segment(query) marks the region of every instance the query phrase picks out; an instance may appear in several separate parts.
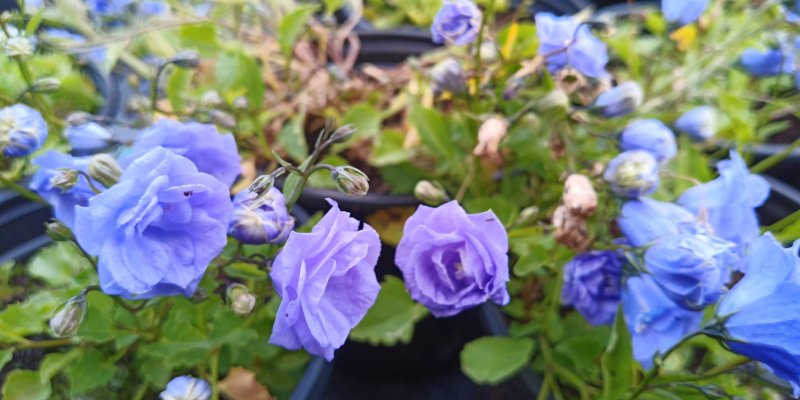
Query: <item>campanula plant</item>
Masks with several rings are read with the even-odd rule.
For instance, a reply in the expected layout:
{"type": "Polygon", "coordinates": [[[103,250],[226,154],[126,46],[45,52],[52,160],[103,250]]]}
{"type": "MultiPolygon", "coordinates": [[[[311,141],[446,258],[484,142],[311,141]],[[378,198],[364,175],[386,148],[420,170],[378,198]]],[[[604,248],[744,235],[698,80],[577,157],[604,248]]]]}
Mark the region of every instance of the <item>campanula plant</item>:
{"type": "MultiPolygon", "coordinates": [[[[763,398],[797,395],[799,364],[796,308],[798,255],[796,212],[779,221],[760,219],[760,207],[770,207],[770,181],[758,174],[779,158],[753,163],[748,146],[783,128],[782,120],[796,113],[793,7],[770,1],[662,1],[661,9],[629,10],[624,17],[587,11],[573,15],[535,14],[494,1],[450,0],[432,6],[397,2],[403,19],[422,21],[439,47],[402,62],[371,58],[369,42],[358,36],[360,12],[379,22],[374,1],[335,22],[336,2],[118,2],[26,1],[23,11],[0,15],[2,35],[0,114],[0,184],[52,209],[44,237],[28,242],[35,255],[0,265],[0,366],[5,365],[1,398],[203,399],[290,398],[304,373],[346,365],[369,376],[380,362],[404,369],[390,354],[410,354],[419,342],[436,343],[434,354],[448,360],[444,373],[488,393],[523,374],[532,385],[520,398],[582,399],[763,398]],[[96,62],[125,94],[115,114],[63,100],[77,97],[69,63],[96,62]],[[437,328],[471,321],[469,339],[437,328]],[[354,347],[373,357],[351,364],[354,347]],[[55,71],[41,59],[71,60],[55,71]]],[[[391,378],[414,390],[442,392],[407,376],[431,367],[426,362],[391,378]]],[[[4,238],[20,235],[3,225],[4,238]]]]}

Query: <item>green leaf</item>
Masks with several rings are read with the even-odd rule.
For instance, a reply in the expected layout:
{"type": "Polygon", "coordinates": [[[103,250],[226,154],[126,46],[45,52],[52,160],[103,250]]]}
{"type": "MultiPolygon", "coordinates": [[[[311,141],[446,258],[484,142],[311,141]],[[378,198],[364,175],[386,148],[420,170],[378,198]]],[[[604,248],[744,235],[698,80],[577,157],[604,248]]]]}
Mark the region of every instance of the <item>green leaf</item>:
{"type": "Polygon", "coordinates": [[[419,304],[414,302],[406,291],[402,280],[392,276],[386,276],[376,302],[359,324],[351,331],[350,336],[353,340],[368,342],[373,345],[383,344],[389,346],[399,343],[408,343],[413,336],[414,324],[428,314],[427,310],[419,304]]]}
{"type": "Polygon", "coordinates": [[[615,400],[623,398],[626,393],[631,386],[633,373],[632,367],[633,363],[633,355],[631,337],[626,325],[621,306],[617,310],[614,322],[605,351],[601,358],[601,362],[603,381],[603,400],[615,400]]]}
{"type": "Polygon", "coordinates": [[[283,17],[278,29],[278,40],[282,53],[287,57],[291,56],[294,46],[308,19],[317,9],[317,5],[306,5],[297,8],[283,17]]]}
{"type": "Polygon", "coordinates": [[[41,364],[40,369],[40,376],[43,381],[49,381],[62,370],[75,360],[82,356],[82,351],[78,349],[74,349],[66,353],[55,353],[47,354],[41,364]]]}
{"type": "Polygon", "coordinates": [[[39,27],[44,17],[44,14],[46,7],[41,7],[33,16],[28,23],[26,27],[25,32],[27,36],[34,36],[39,27]]]}
{"type": "Polygon", "coordinates": [[[113,311],[115,306],[114,301],[111,297],[98,292],[92,291],[87,296],[87,310],[85,318],[81,325],[77,334],[82,339],[101,343],[113,340],[119,332],[114,325],[114,315],[113,311]]]}
{"type": "Polygon", "coordinates": [[[220,47],[217,37],[216,26],[211,22],[206,24],[187,24],[180,27],[178,31],[178,35],[180,42],[180,47],[187,50],[192,49],[197,50],[200,55],[204,57],[211,57],[220,47]]]}
{"type": "Polygon", "coordinates": [[[186,100],[185,96],[190,85],[194,74],[194,71],[190,69],[175,68],[169,78],[167,89],[167,96],[174,111],[179,112],[185,108],[186,104],[186,100]]]}
{"type": "Polygon", "coordinates": [[[447,123],[443,116],[436,110],[424,107],[415,103],[411,109],[409,118],[413,126],[416,128],[422,142],[430,151],[448,161],[454,161],[455,157],[454,144],[450,134],[449,128],[447,123]]]}
{"type": "Polygon", "coordinates": [[[461,369],[474,382],[482,384],[498,384],[511,377],[528,363],[535,348],[535,343],[532,339],[491,336],[486,336],[468,343],[461,352],[461,369]]]}
{"type": "Polygon", "coordinates": [[[6,400],[46,400],[50,398],[52,391],[51,386],[49,381],[42,381],[39,372],[27,370],[13,370],[7,376],[2,391],[2,398],[6,400]]]}
{"type": "Polygon", "coordinates": [[[375,136],[379,133],[383,119],[380,112],[372,106],[365,103],[352,106],[348,109],[343,118],[342,125],[352,124],[356,130],[353,136],[350,140],[375,136]]]}
{"type": "Polygon", "coordinates": [[[403,133],[397,130],[385,130],[377,136],[375,144],[370,157],[370,164],[377,167],[400,164],[409,160],[410,156],[410,152],[403,147],[405,136],[403,133]]]}
{"type": "Polygon", "coordinates": [[[292,118],[291,119],[278,134],[278,142],[286,151],[291,158],[298,162],[302,162],[308,155],[308,146],[306,141],[304,128],[305,112],[301,112],[292,118]]]}
{"type": "Polygon", "coordinates": [[[68,373],[71,384],[71,392],[74,394],[82,393],[97,388],[105,386],[114,377],[117,367],[105,358],[99,350],[90,349],[78,361],[70,366],[68,373]]]}
{"type": "Polygon", "coordinates": [[[5,365],[13,358],[13,349],[3,349],[5,350],[0,350],[0,370],[2,370],[5,365]]]}
{"type": "Polygon", "coordinates": [[[251,108],[258,109],[263,104],[265,88],[261,78],[262,74],[260,66],[257,62],[242,51],[229,51],[219,55],[216,61],[215,77],[221,91],[229,101],[243,94],[248,99],[251,108]]]}
{"type": "Polygon", "coordinates": [[[37,254],[35,258],[29,264],[28,269],[31,276],[44,280],[48,285],[53,287],[64,286],[75,288],[81,288],[95,282],[94,274],[87,271],[93,272],[92,264],[87,260],[72,242],[59,242],[49,246],[37,254]]]}

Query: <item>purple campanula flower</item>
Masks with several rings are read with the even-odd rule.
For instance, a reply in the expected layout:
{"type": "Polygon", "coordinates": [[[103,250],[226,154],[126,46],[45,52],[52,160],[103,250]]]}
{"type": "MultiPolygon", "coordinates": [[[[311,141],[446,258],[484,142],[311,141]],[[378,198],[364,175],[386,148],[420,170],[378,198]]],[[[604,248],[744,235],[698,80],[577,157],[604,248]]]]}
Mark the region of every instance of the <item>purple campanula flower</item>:
{"type": "Polygon", "coordinates": [[[130,154],[122,160],[123,166],[132,162],[141,155],[146,153],[154,147],[164,147],[194,162],[200,172],[209,173],[230,187],[241,172],[240,159],[234,137],[230,133],[221,135],[214,125],[191,122],[183,123],[168,119],[160,119],[155,125],[143,133],[135,142],[131,149],[130,154]]]}
{"type": "Polygon", "coordinates": [[[717,314],[723,321],[723,336],[729,338],[725,343],[730,350],[763,363],[778,377],[788,381],[793,389],[793,397],[800,397],[800,329],[798,329],[798,315],[800,315],[800,259],[798,253],[799,241],[790,250],[784,249],[769,233],[753,240],[749,248],[746,261],[748,265],[746,274],[720,301],[717,314]]]}
{"type": "Polygon", "coordinates": [[[248,244],[279,244],[284,242],[294,227],[294,220],[288,213],[283,195],[278,189],[273,187],[266,193],[260,196],[256,193],[248,190],[243,190],[236,195],[233,201],[234,209],[229,222],[229,234],[241,242],[248,244]]]}
{"type": "Polygon", "coordinates": [[[179,295],[192,296],[209,264],[222,250],[227,242],[227,225],[232,207],[228,187],[213,176],[202,172],[188,159],[158,146],[140,157],[126,168],[116,185],[90,199],[86,207],[78,207],[76,212],[75,235],[79,244],[89,254],[99,256],[98,271],[101,287],[105,293],[132,299],[141,299],[159,296],[179,295]]]}
{"type": "Polygon", "coordinates": [[[613,191],[619,196],[635,198],[653,193],[659,185],[659,165],[655,158],[648,152],[639,150],[633,150],[621,153],[609,162],[604,173],[604,178],[611,186],[613,191]]]}
{"type": "Polygon", "coordinates": [[[672,23],[677,23],[681,25],[687,25],[697,20],[703,13],[708,6],[710,0],[662,0],[661,5],[664,16],[666,20],[672,23]]]}
{"type": "Polygon", "coordinates": [[[679,204],[699,216],[710,228],[712,234],[736,244],[740,258],[744,255],[747,244],[759,235],[759,224],[755,209],[763,204],[769,195],[770,189],[768,182],[763,178],[757,175],[751,174],[743,160],[736,151],[731,151],[729,160],[720,161],[717,165],[720,176],[711,182],[692,187],[685,191],[678,200],[679,204]]]}
{"type": "Polygon", "coordinates": [[[564,266],[564,282],[562,290],[562,304],[571,305],[590,323],[595,326],[612,324],[619,304],[622,266],[617,252],[611,251],[592,251],[585,253],[579,254],[564,266]]]}
{"type": "Polygon", "coordinates": [[[643,150],[650,153],[660,162],[665,162],[674,157],[677,152],[677,146],[674,133],[665,125],[661,121],[654,119],[635,120],[627,125],[621,135],[620,142],[620,146],[623,151],[634,150],[643,150]]]}
{"type": "Polygon", "coordinates": [[[684,234],[662,237],[646,250],[644,257],[645,267],[663,292],[679,306],[688,310],[699,311],[718,300],[730,278],[731,267],[737,259],[734,251],[734,244],[710,235],[700,234],[684,234]]]}
{"type": "Polygon", "coordinates": [[[559,17],[549,13],[536,13],[535,18],[537,33],[540,42],[539,47],[539,54],[545,57],[548,68],[552,73],[569,66],[574,68],[584,75],[598,79],[606,77],[608,73],[604,70],[608,60],[607,49],[604,43],[595,37],[586,25],[582,25],[575,17],[569,16],[559,17]]]}
{"type": "Polygon", "coordinates": [[[335,201],[328,200],[332,207],[309,233],[292,232],[273,264],[270,276],[276,291],[282,299],[269,342],[293,350],[303,348],[312,354],[332,360],[335,350],[343,345],[350,331],[356,326],[376,300],[380,288],[374,270],[382,246],[377,233],[371,226],[365,224],[359,229],[360,222],[345,212],[340,211],[335,201]]]}
{"type": "Polygon", "coordinates": [[[208,382],[188,375],[173,378],[167,385],[164,391],[160,395],[160,400],[207,400],[211,398],[212,392],[211,387],[208,382]]]}
{"type": "Polygon", "coordinates": [[[446,0],[435,17],[431,29],[432,37],[434,42],[439,44],[456,45],[466,45],[476,40],[480,28],[482,17],[482,13],[472,0],[446,0]]]}
{"type": "Polygon", "coordinates": [[[627,81],[601,94],[595,101],[594,106],[599,109],[604,116],[609,118],[621,116],[632,113],[642,104],[644,97],[643,92],[639,84],[634,81],[627,81]]]}
{"type": "Polygon", "coordinates": [[[632,337],[633,351],[634,358],[638,361],[647,369],[652,368],[652,358],[656,353],[665,351],[681,340],[686,335],[699,329],[702,318],[702,312],[686,310],[677,306],[670,298],[665,295],[650,275],[630,276],[624,284],[621,298],[625,320],[632,337]]]}
{"type": "Polygon", "coordinates": [[[48,135],[47,125],[39,112],[23,104],[17,104],[0,109],[0,148],[5,156],[10,157],[23,157],[29,155],[41,147],[48,135]]]}
{"type": "Polygon", "coordinates": [[[700,106],[692,109],[683,114],[679,119],[675,121],[675,127],[681,131],[685,132],[692,140],[699,142],[704,142],[710,139],[716,135],[718,122],[718,114],[715,108],[708,106],[700,106]]]}
{"type": "Polygon", "coordinates": [[[643,197],[626,202],[623,206],[617,221],[620,229],[632,246],[639,247],[647,245],[659,238],[666,236],[699,232],[700,228],[696,216],[679,205],[658,201],[650,198],[643,197]]]}
{"type": "Polygon", "coordinates": [[[394,261],[403,274],[406,286],[412,298],[426,306],[435,317],[445,317],[457,314],[463,310],[477,306],[489,300],[501,305],[507,304],[510,300],[506,286],[509,279],[508,260],[508,239],[505,229],[500,221],[492,211],[469,215],[455,200],[435,208],[420,205],[415,213],[406,221],[394,261]]]}
{"type": "Polygon", "coordinates": [[[69,142],[73,150],[89,152],[99,150],[109,146],[112,139],[112,134],[108,129],[94,122],[88,122],[84,124],[74,126],[70,125],[65,130],[64,135],[69,142]]]}
{"type": "Polygon", "coordinates": [[[75,157],[55,151],[49,151],[33,159],[33,164],[39,166],[39,170],[32,176],[29,186],[50,204],[53,208],[54,216],[74,231],[75,219],[75,207],[88,205],[88,200],[95,195],[85,178],[81,177],[76,185],[67,191],[54,187],[52,179],[59,174],[61,169],[67,169],[81,171],[88,174],[89,157],[75,157]]]}

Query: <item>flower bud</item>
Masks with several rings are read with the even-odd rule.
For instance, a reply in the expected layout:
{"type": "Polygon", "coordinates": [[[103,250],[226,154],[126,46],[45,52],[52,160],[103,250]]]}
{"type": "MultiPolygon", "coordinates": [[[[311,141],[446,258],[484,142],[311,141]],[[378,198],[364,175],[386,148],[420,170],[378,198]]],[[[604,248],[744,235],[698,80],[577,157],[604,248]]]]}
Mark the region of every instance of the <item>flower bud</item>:
{"type": "Polygon", "coordinates": [[[597,206],[597,196],[588,177],[580,174],[572,174],[565,180],[564,191],[562,197],[563,204],[571,213],[585,217],[593,214],[597,206]]]}
{"type": "Polygon", "coordinates": [[[557,89],[552,91],[539,100],[538,105],[539,109],[543,110],[560,109],[568,109],[570,104],[569,97],[562,91],[557,89]]]}
{"type": "Polygon", "coordinates": [[[554,211],[552,218],[552,224],[555,228],[554,236],[557,241],[562,244],[577,252],[581,252],[591,247],[591,238],[589,234],[589,227],[584,217],[571,213],[563,204],[554,211]]]}
{"type": "Polygon", "coordinates": [[[54,336],[62,338],[73,336],[78,330],[86,314],[86,297],[84,292],[72,298],[55,310],[55,311],[49,322],[49,325],[54,336]]]}
{"type": "Polygon", "coordinates": [[[63,241],[68,241],[74,238],[72,231],[62,222],[56,219],[52,219],[45,224],[46,230],[47,235],[54,241],[58,242],[63,241]]]}
{"type": "Polygon", "coordinates": [[[430,206],[434,207],[442,204],[450,200],[443,186],[439,183],[426,180],[422,180],[415,185],[414,194],[417,199],[430,206]]]}
{"type": "MultiPolygon", "coordinates": [[[[201,106],[205,108],[212,108],[218,106],[222,104],[222,100],[218,92],[214,90],[210,90],[204,93],[203,93],[199,101],[201,106]]],[[[236,103],[234,100],[234,107],[236,103]]]]}
{"type": "Polygon", "coordinates": [[[5,10],[7,11],[2,11],[0,14],[0,23],[7,23],[11,21],[13,17],[13,14],[9,11],[5,10]]]}
{"type": "Polygon", "coordinates": [[[595,100],[594,107],[598,109],[606,117],[616,117],[628,114],[636,110],[643,103],[644,95],[642,90],[638,83],[631,81],[627,81],[609,90],[602,94],[595,100]]]}
{"type": "Polygon", "coordinates": [[[104,186],[108,188],[112,186],[118,182],[122,172],[121,167],[114,157],[109,154],[104,153],[93,156],[92,157],[89,162],[88,171],[89,176],[104,186]]]}
{"type": "Polygon", "coordinates": [[[265,175],[262,175],[256,178],[250,186],[248,191],[256,193],[256,196],[260,197],[269,192],[274,185],[274,177],[269,174],[265,175]]]}
{"type": "Polygon", "coordinates": [[[55,78],[50,77],[46,78],[39,79],[33,83],[30,89],[32,92],[43,93],[50,93],[55,91],[59,89],[61,85],[61,81],[55,78]]]}
{"type": "Polygon", "coordinates": [[[479,129],[478,136],[478,143],[473,152],[474,155],[480,157],[486,157],[491,159],[495,159],[499,157],[499,149],[502,139],[506,136],[508,124],[505,118],[496,115],[491,117],[484,122],[479,129]]]}
{"type": "Polygon", "coordinates": [[[538,217],[540,211],[538,207],[534,206],[530,206],[523,209],[520,213],[516,221],[516,225],[527,225],[535,222],[538,217]]]}
{"type": "Polygon", "coordinates": [[[230,217],[228,227],[228,233],[239,241],[246,244],[279,244],[284,242],[294,227],[294,219],[290,216],[286,206],[284,196],[278,189],[273,187],[267,192],[261,195],[248,191],[238,192],[233,201],[234,209],[230,217]]]}
{"type": "Polygon", "coordinates": [[[649,194],[655,191],[659,182],[659,165],[655,158],[648,152],[640,150],[634,150],[621,153],[609,162],[603,177],[611,186],[613,191],[618,195],[625,197],[638,197],[649,194]]]}
{"type": "Polygon", "coordinates": [[[236,127],[236,119],[231,115],[225,112],[217,110],[213,110],[208,113],[214,123],[218,125],[227,129],[232,129],[236,127]]]}
{"type": "Polygon", "coordinates": [[[466,92],[466,82],[462,65],[455,59],[451,57],[444,60],[435,65],[430,71],[430,77],[434,84],[434,88],[436,92],[448,91],[456,94],[460,94],[466,92]]]}
{"type": "Polygon", "coordinates": [[[177,52],[170,61],[170,62],[181,68],[188,69],[194,69],[198,68],[201,60],[199,54],[196,52],[188,50],[177,52]]]}
{"type": "Polygon", "coordinates": [[[710,106],[701,106],[693,109],[682,115],[675,123],[675,127],[689,136],[693,140],[699,142],[704,142],[710,139],[716,135],[718,126],[718,115],[715,109],[710,106]]]}
{"type": "Polygon", "coordinates": [[[61,189],[62,191],[66,191],[70,189],[76,185],[79,181],[79,174],[77,171],[68,169],[62,169],[51,178],[51,184],[55,187],[61,189]]]}
{"type": "Polygon", "coordinates": [[[236,314],[244,316],[249,314],[254,309],[256,302],[256,297],[250,293],[247,287],[241,284],[235,283],[237,284],[231,284],[227,289],[227,297],[231,308],[236,314]]]}
{"type": "Polygon", "coordinates": [[[7,142],[3,148],[4,154],[11,156],[21,156],[30,154],[40,147],[41,143],[39,138],[35,132],[27,130],[13,130],[8,135],[7,142]]]}
{"type": "Polygon", "coordinates": [[[340,167],[336,167],[332,172],[332,178],[335,182],[338,190],[350,196],[362,196],[366,195],[369,189],[368,178],[363,172],[356,168],[351,166],[344,166],[340,167]]]}
{"type": "Polygon", "coordinates": [[[356,133],[356,128],[352,125],[348,124],[340,127],[335,130],[331,135],[329,139],[331,144],[336,143],[341,143],[346,141],[356,133]]]}
{"type": "Polygon", "coordinates": [[[23,57],[32,55],[34,53],[35,47],[34,43],[29,38],[22,36],[18,36],[6,39],[4,47],[5,53],[8,57],[23,57]]]}
{"type": "Polygon", "coordinates": [[[64,135],[69,142],[73,150],[80,151],[91,152],[106,148],[111,142],[113,134],[103,126],[95,122],[88,122],[81,124],[73,124],[82,121],[87,121],[88,119],[80,114],[71,114],[69,120],[70,125],[64,130],[64,135]]]}
{"type": "Polygon", "coordinates": [[[86,124],[93,120],[92,115],[86,112],[79,112],[70,113],[67,117],[67,121],[70,126],[78,126],[86,124]]]}
{"type": "Polygon", "coordinates": [[[232,107],[237,110],[247,110],[249,107],[249,102],[247,98],[243,96],[239,96],[233,100],[232,107]]]}

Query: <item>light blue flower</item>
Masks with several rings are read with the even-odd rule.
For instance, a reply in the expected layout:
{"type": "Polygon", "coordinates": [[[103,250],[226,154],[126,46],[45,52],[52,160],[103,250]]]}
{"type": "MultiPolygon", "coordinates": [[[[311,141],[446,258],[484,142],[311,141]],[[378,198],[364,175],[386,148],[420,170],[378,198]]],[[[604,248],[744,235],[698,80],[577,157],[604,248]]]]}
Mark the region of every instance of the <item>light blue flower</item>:
{"type": "Polygon", "coordinates": [[[563,305],[572,305],[592,326],[607,325],[612,323],[619,305],[622,267],[619,253],[615,251],[591,251],[584,253],[578,254],[564,266],[563,271],[564,282],[561,297],[563,305]]]}
{"type": "Polygon", "coordinates": [[[800,242],[796,242],[791,251],[785,250],[769,233],[753,240],[748,250],[746,274],[720,301],[717,313],[724,321],[724,335],[729,338],[725,344],[733,351],[766,364],[774,374],[790,383],[794,392],[794,397],[800,396],[800,316],[800,259],[797,254],[800,242]]]}
{"type": "Polygon", "coordinates": [[[604,173],[604,180],[610,184],[613,191],[619,196],[635,198],[653,193],[657,189],[659,182],[659,165],[655,158],[648,152],[637,150],[623,152],[609,162],[604,173]]]}
{"type": "Polygon", "coordinates": [[[645,267],[663,292],[678,305],[684,309],[699,311],[718,300],[730,278],[731,266],[738,258],[733,252],[734,244],[709,235],[701,234],[683,234],[663,237],[646,250],[644,257],[645,267]]]}
{"type": "Polygon", "coordinates": [[[480,28],[482,17],[482,13],[472,0],[446,0],[435,17],[431,28],[432,38],[435,43],[451,45],[466,45],[476,40],[480,28]]]}
{"type": "Polygon", "coordinates": [[[79,244],[89,254],[99,256],[98,269],[100,285],[105,293],[132,299],[141,299],[159,296],[179,295],[192,296],[209,264],[222,250],[227,242],[228,221],[232,207],[228,187],[213,176],[200,172],[190,160],[158,146],[140,157],[126,168],[117,184],[90,199],[87,206],[77,208],[74,233],[79,244]]]}
{"type": "Polygon", "coordinates": [[[89,152],[99,150],[109,146],[112,136],[111,132],[104,127],[94,122],[87,123],[75,126],[70,125],[65,130],[64,135],[69,142],[73,150],[89,152]]]}
{"type": "Polygon", "coordinates": [[[716,135],[718,126],[718,112],[714,107],[708,106],[700,106],[692,109],[683,114],[675,123],[676,128],[684,132],[693,140],[699,142],[704,142],[712,138],[716,135]]]}
{"type": "Polygon", "coordinates": [[[765,202],[770,192],[770,187],[766,180],[757,175],[751,174],[743,160],[736,151],[731,151],[729,160],[720,161],[717,165],[720,176],[715,180],[688,189],[679,198],[678,203],[695,214],[700,216],[703,223],[711,229],[710,233],[736,244],[738,254],[742,257],[745,252],[747,244],[759,235],[759,224],[755,210],[765,202]]]}
{"type": "Polygon", "coordinates": [[[592,34],[588,26],[582,24],[575,18],[571,16],[559,17],[549,13],[536,13],[535,18],[537,33],[539,40],[539,55],[546,57],[546,64],[552,73],[567,67],[574,68],[584,75],[597,79],[606,77],[608,74],[605,70],[608,58],[606,45],[592,34]]]}
{"type": "Polygon", "coordinates": [[[666,20],[673,23],[678,23],[681,25],[687,25],[697,20],[703,13],[709,4],[709,0],[662,0],[661,4],[663,13],[666,20]]]}
{"type": "Polygon", "coordinates": [[[618,218],[618,224],[623,234],[633,246],[638,247],[647,245],[661,237],[689,233],[694,233],[700,231],[696,216],[682,207],[675,204],[658,201],[650,198],[643,197],[625,203],[618,218]]]}
{"type": "Polygon", "coordinates": [[[23,104],[17,104],[0,109],[0,148],[5,156],[10,157],[23,157],[29,155],[40,148],[47,138],[48,134],[47,125],[39,112],[23,104]]]}
{"type": "Polygon", "coordinates": [[[621,134],[620,143],[620,147],[623,151],[636,150],[641,150],[649,152],[655,157],[657,161],[662,163],[667,161],[674,157],[677,152],[677,146],[674,134],[669,128],[660,121],[655,119],[644,119],[630,122],[621,134]]]}
{"type": "Polygon", "coordinates": [[[118,16],[125,13],[130,5],[135,1],[133,0],[86,0],[85,2],[90,12],[90,13],[101,16],[118,16]]]}
{"type": "Polygon", "coordinates": [[[603,115],[608,118],[621,116],[629,114],[636,110],[642,104],[644,97],[643,92],[639,84],[634,81],[628,81],[622,83],[615,87],[603,93],[595,100],[594,107],[600,109],[603,115]]]}
{"type": "Polygon", "coordinates": [[[76,185],[67,191],[63,191],[53,185],[52,180],[63,169],[75,170],[88,173],[90,157],[75,157],[55,151],[49,151],[33,159],[33,164],[39,167],[38,171],[33,175],[29,184],[30,189],[35,191],[53,207],[54,216],[74,231],[75,219],[75,207],[88,205],[88,200],[95,195],[85,178],[81,177],[76,185]]]}
{"type": "Polygon", "coordinates": [[[679,307],[668,297],[664,293],[649,275],[628,277],[623,289],[621,299],[627,327],[631,334],[634,358],[646,369],[650,369],[652,365],[652,357],[659,352],[664,352],[677,343],[684,337],[699,329],[702,318],[702,313],[697,311],[690,311],[679,307]]]}
{"type": "Polygon", "coordinates": [[[173,378],[167,385],[164,391],[160,395],[160,400],[206,400],[210,399],[212,392],[211,387],[208,382],[188,375],[173,378]]]}
{"type": "Polygon", "coordinates": [[[156,147],[163,147],[192,161],[200,171],[214,176],[230,187],[241,172],[241,158],[238,152],[235,139],[231,133],[220,134],[215,125],[192,122],[184,123],[168,119],[162,118],[136,140],[128,153],[121,161],[124,167],[143,154],[156,147]]]}

